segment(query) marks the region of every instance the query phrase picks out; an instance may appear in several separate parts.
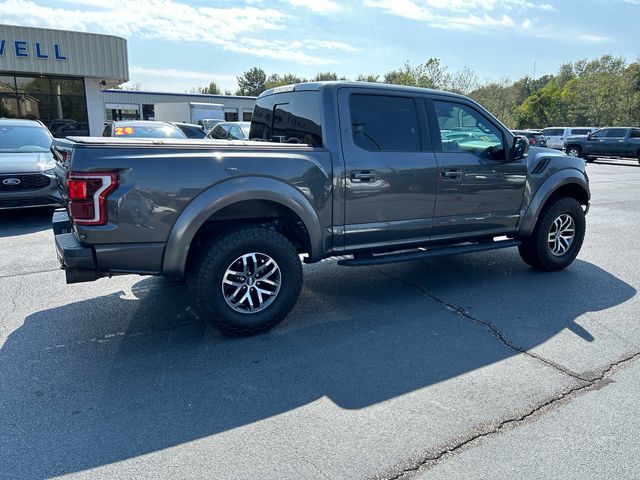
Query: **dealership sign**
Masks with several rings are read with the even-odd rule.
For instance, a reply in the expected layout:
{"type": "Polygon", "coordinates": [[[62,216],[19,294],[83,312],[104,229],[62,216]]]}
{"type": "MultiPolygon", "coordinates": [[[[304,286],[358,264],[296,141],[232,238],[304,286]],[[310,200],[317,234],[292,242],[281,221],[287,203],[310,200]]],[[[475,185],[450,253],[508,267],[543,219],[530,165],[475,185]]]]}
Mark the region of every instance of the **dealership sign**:
{"type": "Polygon", "coordinates": [[[0,38],[0,57],[4,56],[6,51],[7,55],[12,55],[19,58],[27,58],[31,57],[41,59],[47,59],[51,58],[57,60],[67,60],[67,58],[59,44],[55,43],[52,45],[45,45],[40,42],[36,42],[31,45],[29,42],[21,40],[16,40],[12,42],[0,38]]]}

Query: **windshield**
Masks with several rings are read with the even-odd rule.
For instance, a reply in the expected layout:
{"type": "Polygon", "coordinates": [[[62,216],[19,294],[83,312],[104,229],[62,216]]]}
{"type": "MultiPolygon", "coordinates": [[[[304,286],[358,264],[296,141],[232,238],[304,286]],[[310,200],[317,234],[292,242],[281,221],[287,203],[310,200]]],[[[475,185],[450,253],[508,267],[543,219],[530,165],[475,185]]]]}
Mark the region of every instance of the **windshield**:
{"type": "Polygon", "coordinates": [[[51,137],[44,127],[34,126],[0,125],[0,152],[44,152],[49,151],[52,141],[51,137]]]}
{"type": "Polygon", "coordinates": [[[126,138],[178,138],[183,139],[187,136],[179,129],[172,125],[122,125],[114,126],[113,134],[115,137],[126,138]]]}

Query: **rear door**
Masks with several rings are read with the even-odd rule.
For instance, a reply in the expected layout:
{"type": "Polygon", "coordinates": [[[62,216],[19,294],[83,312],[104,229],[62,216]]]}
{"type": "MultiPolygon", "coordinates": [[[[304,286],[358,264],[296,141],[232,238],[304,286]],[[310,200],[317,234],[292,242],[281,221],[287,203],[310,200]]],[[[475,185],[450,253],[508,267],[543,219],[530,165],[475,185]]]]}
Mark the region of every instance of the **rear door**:
{"type": "Polygon", "coordinates": [[[547,128],[542,130],[543,134],[547,140],[547,147],[551,148],[560,149],[564,148],[564,128],[547,128]]]}
{"type": "Polygon", "coordinates": [[[632,128],[629,133],[629,137],[627,143],[627,155],[632,158],[636,158],[640,161],[640,128],[632,128]]]}
{"type": "Polygon", "coordinates": [[[490,236],[514,231],[520,214],[526,179],[526,163],[524,158],[512,162],[505,131],[473,104],[449,99],[426,100],[430,123],[435,126],[432,131],[432,141],[438,164],[438,193],[434,215],[432,240],[467,237],[490,236]]]}
{"type": "Polygon", "coordinates": [[[606,137],[599,142],[599,145],[601,149],[601,154],[607,156],[625,156],[626,152],[626,146],[625,142],[627,131],[625,128],[611,128],[607,130],[606,137]]]}
{"type": "Polygon", "coordinates": [[[431,149],[426,116],[420,95],[400,91],[345,89],[339,90],[338,96],[343,155],[345,162],[345,245],[346,249],[371,248],[393,244],[416,244],[425,243],[430,239],[437,184],[437,168],[435,156],[431,149]]]}

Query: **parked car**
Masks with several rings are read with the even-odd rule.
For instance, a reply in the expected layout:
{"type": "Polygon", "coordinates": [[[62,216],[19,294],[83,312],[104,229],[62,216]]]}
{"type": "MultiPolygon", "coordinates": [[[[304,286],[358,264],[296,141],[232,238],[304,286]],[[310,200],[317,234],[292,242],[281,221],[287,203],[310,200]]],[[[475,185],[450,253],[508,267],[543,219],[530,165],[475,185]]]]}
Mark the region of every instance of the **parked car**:
{"type": "Polygon", "coordinates": [[[515,135],[525,136],[528,140],[530,145],[532,146],[547,147],[547,141],[543,134],[539,132],[528,130],[512,130],[511,132],[515,135]]]}
{"type": "Polygon", "coordinates": [[[547,147],[562,150],[564,147],[564,140],[570,136],[584,135],[585,136],[589,133],[597,129],[593,127],[549,127],[541,130],[547,141],[547,147]]]}
{"type": "Polygon", "coordinates": [[[106,142],[101,138],[55,139],[54,149],[61,165],[59,178],[67,201],[65,210],[55,212],[53,222],[56,247],[69,284],[116,274],[133,273],[185,278],[199,316],[227,333],[253,333],[269,329],[284,319],[293,308],[302,287],[301,254],[308,264],[337,255],[342,266],[362,266],[407,261],[451,254],[517,247],[525,263],[544,271],[562,270],[573,262],[582,245],[590,196],[585,161],[530,145],[523,137],[514,137],[503,124],[474,101],[464,96],[411,87],[353,82],[317,82],[268,90],[257,98],[249,136],[263,141],[231,142],[151,142],[145,139],[106,142]],[[447,132],[469,130],[475,138],[449,141],[447,132]]]}
{"type": "Polygon", "coordinates": [[[185,134],[187,138],[197,139],[201,139],[206,137],[207,133],[201,125],[177,122],[167,122],[177,127],[185,134]]]}
{"type": "Polygon", "coordinates": [[[47,206],[60,206],[62,199],[54,172],[56,164],[50,148],[53,138],[50,132],[41,122],[32,120],[0,119],[0,209],[6,209],[47,206]]]}
{"type": "Polygon", "coordinates": [[[249,138],[250,122],[221,122],[214,126],[212,130],[207,134],[206,138],[215,139],[240,140],[245,140],[249,138]]]}
{"type": "Polygon", "coordinates": [[[640,165],[640,128],[625,127],[627,128],[612,127],[614,128],[603,128],[585,136],[569,137],[565,142],[565,148],[567,155],[575,157],[583,157],[587,162],[591,162],[597,157],[632,158],[637,159],[640,165]]]}
{"type": "Polygon", "coordinates": [[[177,127],[167,122],[155,121],[132,120],[128,121],[117,121],[107,122],[103,131],[103,137],[136,138],[166,138],[185,139],[188,137],[177,127]]]}

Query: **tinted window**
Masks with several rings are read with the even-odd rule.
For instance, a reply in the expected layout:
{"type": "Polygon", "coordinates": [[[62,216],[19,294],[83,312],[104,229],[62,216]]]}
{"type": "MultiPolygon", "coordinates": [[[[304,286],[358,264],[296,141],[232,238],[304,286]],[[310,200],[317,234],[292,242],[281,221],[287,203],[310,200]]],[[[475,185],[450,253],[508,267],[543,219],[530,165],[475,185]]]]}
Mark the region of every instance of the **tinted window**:
{"type": "Polygon", "coordinates": [[[209,138],[218,139],[227,139],[228,129],[227,127],[220,124],[218,124],[209,132],[208,136],[209,138]]]}
{"type": "Polygon", "coordinates": [[[0,125],[0,152],[44,152],[50,150],[52,139],[49,133],[44,127],[31,126],[0,125]]]}
{"type": "Polygon", "coordinates": [[[550,128],[542,130],[542,133],[546,136],[562,136],[564,133],[564,129],[558,128],[550,128]]]}
{"type": "Polygon", "coordinates": [[[640,138],[640,129],[633,129],[631,132],[630,137],[633,138],[640,138]]]}
{"type": "Polygon", "coordinates": [[[607,133],[607,138],[621,138],[625,137],[627,130],[623,128],[611,128],[607,133]]]}
{"type": "Polygon", "coordinates": [[[258,99],[253,113],[249,138],[274,142],[301,143],[313,146],[322,146],[322,134],[320,114],[320,100],[318,92],[313,91],[309,92],[295,92],[270,95],[258,99]]]}
{"type": "Polygon", "coordinates": [[[372,95],[361,95],[357,94],[350,97],[350,116],[354,143],[361,148],[372,151],[419,151],[421,148],[417,110],[413,98],[394,96],[372,95]]]}
{"type": "Polygon", "coordinates": [[[590,133],[592,131],[589,129],[572,129],[571,132],[572,135],[586,135],[590,133]]]}
{"type": "Polygon", "coordinates": [[[179,127],[188,138],[197,138],[195,139],[204,138],[206,134],[206,133],[202,128],[190,126],[188,125],[180,125],[179,127]]]}
{"type": "Polygon", "coordinates": [[[472,154],[480,158],[495,159],[505,159],[505,154],[501,131],[475,110],[467,106],[455,103],[434,101],[434,105],[439,128],[442,152],[464,152],[472,154]]]}

